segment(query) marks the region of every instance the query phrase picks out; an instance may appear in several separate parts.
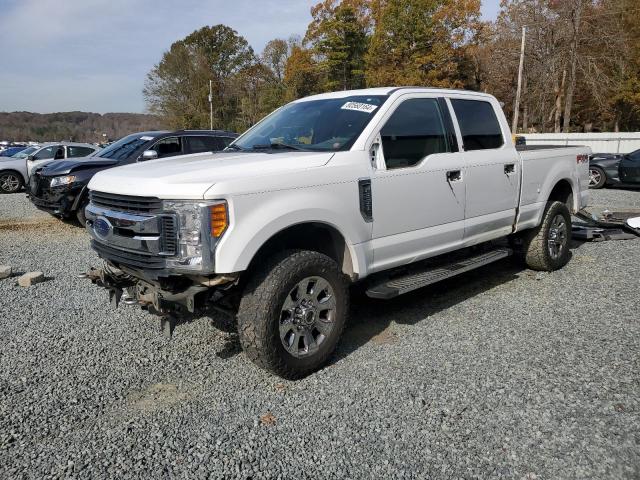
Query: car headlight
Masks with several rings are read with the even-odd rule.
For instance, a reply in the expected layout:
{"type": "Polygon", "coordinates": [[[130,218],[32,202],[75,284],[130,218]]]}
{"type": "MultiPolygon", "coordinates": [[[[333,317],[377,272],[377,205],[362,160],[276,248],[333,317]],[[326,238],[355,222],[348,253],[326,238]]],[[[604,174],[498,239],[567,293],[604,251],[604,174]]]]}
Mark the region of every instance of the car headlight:
{"type": "Polygon", "coordinates": [[[214,252],[217,241],[223,234],[228,225],[227,204],[223,201],[184,201],[164,200],[163,205],[163,211],[176,214],[177,223],[177,245],[175,257],[167,258],[167,267],[174,268],[196,270],[212,269],[214,252]]]}
{"type": "Polygon", "coordinates": [[[53,177],[50,182],[50,187],[54,187],[66,185],[70,184],[74,182],[76,178],[74,175],[66,175],[68,176],[63,176],[53,177]]]}

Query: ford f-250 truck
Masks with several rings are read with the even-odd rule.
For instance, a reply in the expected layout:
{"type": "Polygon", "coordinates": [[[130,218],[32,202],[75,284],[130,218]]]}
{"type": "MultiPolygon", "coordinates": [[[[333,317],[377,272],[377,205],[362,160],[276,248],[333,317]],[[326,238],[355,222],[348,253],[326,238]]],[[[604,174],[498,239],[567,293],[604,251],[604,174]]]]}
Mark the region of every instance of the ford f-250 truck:
{"type": "Polygon", "coordinates": [[[86,218],[92,246],[105,262],[102,268],[90,270],[88,277],[110,290],[112,301],[139,305],[160,316],[163,329],[170,331],[181,313],[220,310],[237,318],[239,338],[246,355],[258,365],[284,377],[300,377],[322,366],[336,347],[348,315],[349,284],[359,281],[370,297],[387,299],[517,253],[531,269],[551,271],[566,265],[570,255],[571,214],[586,206],[588,187],[588,147],[540,148],[517,152],[502,110],[494,96],[473,92],[422,88],[378,88],[325,94],[299,99],[277,110],[240,136],[225,152],[155,161],[153,170],[139,164],[102,171],[91,180],[86,218]]]}

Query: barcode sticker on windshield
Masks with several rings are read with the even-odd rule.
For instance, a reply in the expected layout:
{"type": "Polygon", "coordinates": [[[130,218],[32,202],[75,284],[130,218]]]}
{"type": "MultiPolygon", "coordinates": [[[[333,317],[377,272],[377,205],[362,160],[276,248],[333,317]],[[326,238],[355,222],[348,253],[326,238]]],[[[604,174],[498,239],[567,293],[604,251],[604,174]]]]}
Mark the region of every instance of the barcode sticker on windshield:
{"type": "Polygon", "coordinates": [[[371,113],[377,109],[378,107],[375,105],[365,103],[355,102],[347,102],[340,108],[347,110],[353,110],[367,113],[371,113]]]}
{"type": "Polygon", "coordinates": [[[144,136],[140,137],[140,139],[145,141],[149,141],[154,139],[154,137],[148,136],[144,136]]]}

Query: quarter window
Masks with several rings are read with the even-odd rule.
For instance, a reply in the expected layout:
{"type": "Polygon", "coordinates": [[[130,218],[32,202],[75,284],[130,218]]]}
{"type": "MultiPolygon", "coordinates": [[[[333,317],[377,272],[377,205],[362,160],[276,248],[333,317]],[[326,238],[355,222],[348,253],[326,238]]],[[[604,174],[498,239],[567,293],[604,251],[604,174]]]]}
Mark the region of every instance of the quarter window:
{"type": "Polygon", "coordinates": [[[473,150],[492,149],[498,148],[502,146],[504,142],[501,128],[492,105],[489,102],[474,100],[450,99],[460,128],[463,141],[464,150],[469,151],[473,150]]]}
{"type": "Polygon", "coordinates": [[[396,109],[380,132],[384,156],[387,169],[393,169],[413,166],[417,164],[428,155],[451,151],[441,113],[436,99],[430,98],[413,98],[405,101],[396,109]]]}

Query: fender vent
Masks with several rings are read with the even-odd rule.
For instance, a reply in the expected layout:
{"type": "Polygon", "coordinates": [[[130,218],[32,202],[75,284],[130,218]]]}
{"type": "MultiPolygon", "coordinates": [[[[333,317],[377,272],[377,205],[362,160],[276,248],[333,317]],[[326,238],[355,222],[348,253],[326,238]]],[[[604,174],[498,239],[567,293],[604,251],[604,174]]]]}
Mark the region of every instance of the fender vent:
{"type": "Polygon", "coordinates": [[[365,221],[369,223],[373,221],[372,202],[372,188],[370,179],[360,179],[358,183],[359,187],[359,193],[360,209],[362,216],[365,221]]]}

